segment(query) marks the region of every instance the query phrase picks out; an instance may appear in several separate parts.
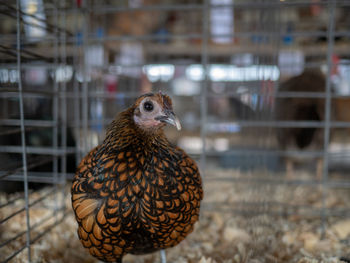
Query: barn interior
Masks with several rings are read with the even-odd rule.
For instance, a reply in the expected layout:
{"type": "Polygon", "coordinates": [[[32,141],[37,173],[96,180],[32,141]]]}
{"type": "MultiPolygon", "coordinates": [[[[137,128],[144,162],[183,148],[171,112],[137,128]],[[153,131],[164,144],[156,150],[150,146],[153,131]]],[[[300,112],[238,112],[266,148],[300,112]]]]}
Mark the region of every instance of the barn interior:
{"type": "MultiPolygon", "coordinates": [[[[174,110],[181,122],[182,131],[166,126],[166,135],[172,143],[184,149],[198,163],[203,181],[204,193],[200,219],[193,232],[177,246],[166,251],[168,262],[206,263],[273,262],[350,262],[350,16],[350,2],[346,0],[153,0],[1,0],[0,8],[0,262],[97,262],[80,244],[71,205],[70,188],[77,166],[85,155],[104,140],[106,128],[120,111],[128,108],[141,94],[163,92],[172,98],[174,110]]],[[[123,262],[162,262],[158,252],[143,256],[128,255],[123,262]]]]}

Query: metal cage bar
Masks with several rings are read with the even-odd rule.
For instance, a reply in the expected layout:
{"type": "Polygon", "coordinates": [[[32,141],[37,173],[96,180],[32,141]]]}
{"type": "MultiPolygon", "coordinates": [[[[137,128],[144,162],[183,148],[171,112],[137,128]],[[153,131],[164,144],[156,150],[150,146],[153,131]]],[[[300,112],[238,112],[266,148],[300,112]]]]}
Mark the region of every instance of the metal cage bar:
{"type": "Polygon", "coordinates": [[[23,98],[22,93],[23,87],[22,89],[21,72],[21,46],[20,13],[20,4],[19,0],[16,1],[17,17],[17,57],[17,64],[18,78],[19,100],[20,111],[21,129],[21,139],[22,149],[23,169],[24,181],[23,179],[24,185],[25,202],[26,222],[27,227],[26,234],[26,247],[28,251],[28,261],[31,262],[31,255],[30,244],[31,246],[30,237],[30,233],[31,229],[30,225],[29,204],[29,198],[27,166],[27,160],[26,143],[25,136],[24,115],[23,98]]]}
{"type": "Polygon", "coordinates": [[[66,92],[66,84],[57,81],[57,70],[67,65],[66,55],[66,35],[71,37],[72,33],[66,29],[64,10],[67,6],[64,0],[50,6],[53,12],[50,17],[44,19],[32,13],[25,11],[25,1],[19,0],[13,3],[6,1],[1,6],[0,17],[6,19],[15,26],[15,35],[1,35],[2,44],[0,50],[3,55],[0,68],[5,75],[11,73],[12,77],[11,82],[1,78],[0,90],[4,111],[0,118],[1,158],[5,157],[5,161],[1,160],[0,171],[1,191],[6,190],[7,185],[15,185],[22,184],[23,194],[9,194],[0,205],[1,227],[5,229],[11,222],[24,216],[25,222],[23,229],[13,232],[7,237],[1,235],[0,246],[1,253],[0,262],[10,262],[20,254],[26,253],[26,262],[36,261],[31,252],[33,244],[37,242],[65,218],[67,211],[65,206],[66,168],[66,156],[71,153],[75,153],[75,147],[67,147],[67,105],[66,96],[59,95],[66,92]],[[33,85],[28,88],[27,71],[39,67],[44,68],[50,82],[50,76],[55,80],[51,83],[57,89],[49,90],[42,90],[33,85]],[[38,119],[32,119],[28,114],[28,106],[32,99],[42,101],[54,101],[52,111],[40,112],[38,119]],[[39,138],[43,136],[42,132],[52,138],[49,145],[37,145],[31,141],[31,134],[39,133],[39,138]],[[30,37],[26,27],[47,31],[47,35],[42,37],[30,37]],[[33,216],[33,211],[39,206],[50,214],[40,217],[37,221],[33,216]],[[45,48],[41,50],[34,47],[36,42],[43,39],[43,46],[49,47],[53,54],[43,52],[45,48]],[[40,189],[32,190],[33,182],[48,186],[44,191],[40,189]],[[10,253],[5,249],[10,246],[16,249],[10,253]],[[36,169],[47,169],[46,172],[36,172],[36,169]],[[32,18],[34,22],[27,22],[26,17],[32,18]],[[48,200],[55,205],[44,205],[48,200]],[[46,114],[47,119],[42,119],[42,114],[46,114]],[[29,96],[31,88],[34,96],[29,96]],[[54,224],[50,221],[55,218],[54,224]],[[62,119],[62,125],[58,124],[62,119]],[[21,161],[17,157],[21,155],[21,161]],[[7,158],[11,161],[6,163],[7,158]],[[13,138],[8,140],[3,138],[13,138]],[[40,23],[44,23],[43,27],[40,23]]]}

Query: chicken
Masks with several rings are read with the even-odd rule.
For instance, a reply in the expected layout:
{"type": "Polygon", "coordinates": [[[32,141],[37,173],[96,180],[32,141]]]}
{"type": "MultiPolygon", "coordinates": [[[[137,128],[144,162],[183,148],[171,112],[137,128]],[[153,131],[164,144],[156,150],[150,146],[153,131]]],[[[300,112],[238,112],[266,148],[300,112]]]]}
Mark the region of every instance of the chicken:
{"type": "MultiPolygon", "coordinates": [[[[292,98],[278,98],[276,105],[276,119],[280,121],[316,121],[320,122],[324,121],[325,115],[325,98],[312,98],[294,97],[292,98]]],[[[289,128],[277,128],[277,141],[282,150],[294,150],[303,151],[307,150],[312,151],[319,151],[323,149],[324,139],[324,130],[320,128],[314,127],[289,128]]],[[[301,75],[291,78],[283,83],[281,85],[279,92],[325,92],[326,84],[325,78],[321,71],[311,69],[309,70],[305,70],[301,75]]],[[[287,177],[291,178],[293,173],[295,163],[300,162],[305,162],[305,160],[312,160],[301,156],[289,156],[286,159],[287,173],[287,177]]],[[[323,163],[323,158],[317,158],[316,171],[318,180],[322,177],[323,163]]]]}
{"type": "Polygon", "coordinates": [[[167,124],[173,125],[180,129],[180,122],[173,112],[171,99],[167,95],[160,93],[154,94],[150,93],[142,96],[137,99],[134,105],[119,114],[108,127],[105,138],[102,144],[96,147],[83,159],[78,167],[72,186],[72,205],[78,225],[78,234],[83,246],[89,250],[90,254],[105,262],[122,262],[122,258],[126,253],[137,254],[144,254],[175,246],[185,238],[193,229],[195,222],[199,219],[200,205],[203,195],[200,173],[195,162],[181,149],[172,145],[165,136],[162,128],[167,124]]]}

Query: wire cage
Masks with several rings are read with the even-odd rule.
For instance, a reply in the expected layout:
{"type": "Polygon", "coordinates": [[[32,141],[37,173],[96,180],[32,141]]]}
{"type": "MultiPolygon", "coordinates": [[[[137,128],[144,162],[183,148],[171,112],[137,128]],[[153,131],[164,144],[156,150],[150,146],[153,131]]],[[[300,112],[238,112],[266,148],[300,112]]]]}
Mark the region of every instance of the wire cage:
{"type": "Polygon", "coordinates": [[[67,166],[74,173],[75,162],[71,156],[75,151],[72,141],[72,132],[67,126],[67,100],[65,94],[69,85],[65,79],[69,72],[66,51],[66,40],[73,35],[66,28],[65,12],[59,11],[65,7],[64,2],[24,1],[1,1],[1,71],[0,75],[1,88],[0,99],[1,103],[0,152],[0,174],[1,180],[0,191],[9,194],[2,197],[0,219],[0,238],[1,262],[7,262],[16,258],[20,254],[27,254],[23,258],[29,261],[33,260],[30,247],[53,227],[63,220],[67,210],[65,203],[67,166]]]}
{"type": "MultiPolygon", "coordinates": [[[[70,206],[69,187],[77,165],[87,152],[103,140],[105,128],[120,111],[128,107],[141,93],[162,91],[172,97],[175,111],[184,127],[180,133],[168,127],[166,133],[170,141],[185,149],[199,164],[204,184],[205,193],[199,227],[207,235],[193,235],[184,251],[193,253],[187,256],[169,252],[172,262],[198,262],[203,257],[226,262],[297,262],[304,257],[318,259],[314,252],[322,251],[325,260],[349,256],[350,185],[349,172],[350,40],[349,1],[321,0],[264,0],[254,1],[232,0],[164,0],[94,0],[72,1],[19,0],[1,2],[0,11],[0,102],[0,262],[81,262],[88,258],[78,243],[70,206]],[[288,248],[283,255],[279,243],[288,248]]],[[[155,257],[144,262],[159,260],[155,257]]]]}

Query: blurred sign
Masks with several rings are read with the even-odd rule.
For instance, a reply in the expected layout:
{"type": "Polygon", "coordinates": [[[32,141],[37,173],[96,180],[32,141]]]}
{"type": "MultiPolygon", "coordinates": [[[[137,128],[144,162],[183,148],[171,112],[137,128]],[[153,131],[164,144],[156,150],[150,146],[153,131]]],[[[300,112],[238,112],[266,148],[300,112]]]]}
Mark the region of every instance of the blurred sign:
{"type": "Polygon", "coordinates": [[[43,1],[41,0],[21,0],[21,9],[24,14],[23,15],[24,27],[26,36],[32,38],[37,38],[44,37],[46,34],[46,17],[45,17],[43,1]]]}
{"type": "Polygon", "coordinates": [[[292,76],[301,74],[303,72],[305,63],[305,58],[303,52],[298,50],[294,51],[292,50],[288,50],[290,51],[280,51],[279,54],[278,59],[278,63],[281,74],[281,75],[285,75],[292,76]]]}
{"type": "Polygon", "coordinates": [[[33,67],[29,69],[27,69],[25,70],[24,75],[24,80],[26,84],[33,85],[42,85],[46,84],[47,80],[47,72],[45,68],[43,67],[33,67]]]}
{"type": "MultiPolygon", "coordinates": [[[[254,65],[243,67],[238,67],[233,65],[217,64],[208,65],[208,71],[209,79],[212,81],[222,82],[249,81],[270,80],[275,81],[279,79],[280,73],[278,67],[274,65],[254,65]]],[[[204,70],[202,65],[198,64],[191,64],[186,70],[186,76],[191,80],[196,81],[200,81],[204,80],[204,70]]]]}
{"type": "Polygon", "coordinates": [[[166,82],[172,79],[174,75],[175,70],[175,66],[171,64],[151,64],[143,66],[143,71],[147,76],[147,77],[151,82],[162,81],[166,82]]]}
{"type": "Polygon", "coordinates": [[[254,58],[253,54],[247,53],[240,53],[242,54],[237,54],[232,57],[231,60],[232,64],[233,64],[237,66],[248,66],[253,64],[254,62],[254,58]]]}
{"type": "Polygon", "coordinates": [[[15,69],[10,70],[8,69],[0,69],[0,83],[17,83],[18,81],[18,71],[15,69]]]}
{"type": "Polygon", "coordinates": [[[172,82],[173,92],[174,94],[180,96],[192,96],[200,94],[201,90],[201,88],[198,82],[195,82],[184,77],[179,77],[181,78],[177,78],[172,82]]]}
{"type": "Polygon", "coordinates": [[[233,0],[210,0],[211,6],[212,6],[210,10],[210,27],[213,41],[216,43],[231,43],[233,38],[234,24],[234,12],[232,7],[224,6],[233,4],[233,0]]]}
{"type": "Polygon", "coordinates": [[[104,49],[102,45],[92,45],[86,48],[85,59],[86,65],[91,66],[103,66],[104,62],[104,49]]]}
{"type": "Polygon", "coordinates": [[[71,66],[65,65],[61,65],[63,66],[58,67],[55,72],[55,77],[57,82],[67,82],[71,80],[73,75],[73,68],[71,66]]]}
{"type": "Polygon", "coordinates": [[[116,57],[115,62],[117,66],[121,66],[122,72],[121,70],[120,74],[128,76],[137,78],[141,76],[142,71],[142,67],[141,66],[144,62],[143,48],[141,44],[135,43],[123,43],[121,46],[120,50],[120,54],[116,57]]]}

